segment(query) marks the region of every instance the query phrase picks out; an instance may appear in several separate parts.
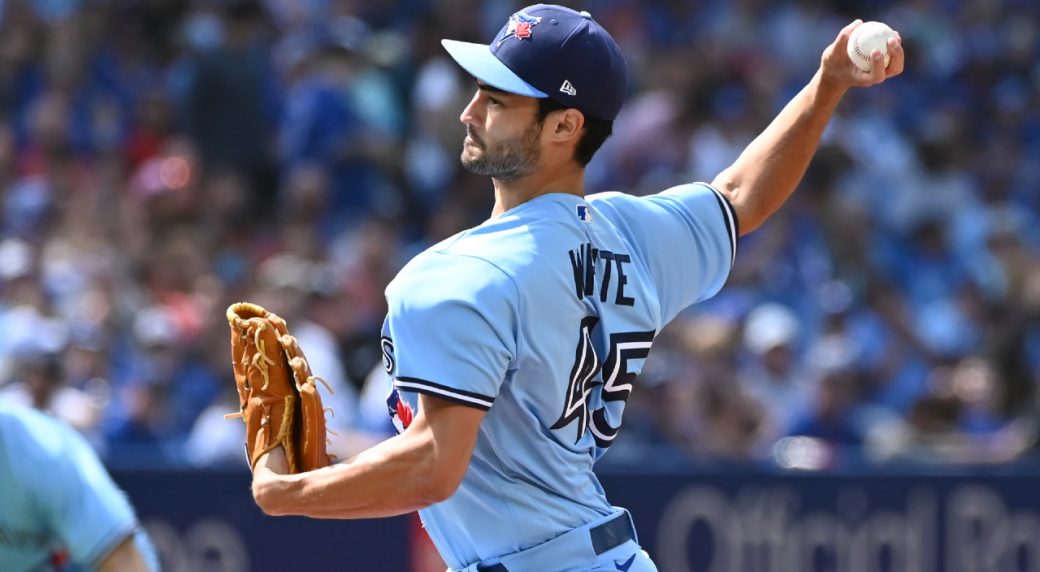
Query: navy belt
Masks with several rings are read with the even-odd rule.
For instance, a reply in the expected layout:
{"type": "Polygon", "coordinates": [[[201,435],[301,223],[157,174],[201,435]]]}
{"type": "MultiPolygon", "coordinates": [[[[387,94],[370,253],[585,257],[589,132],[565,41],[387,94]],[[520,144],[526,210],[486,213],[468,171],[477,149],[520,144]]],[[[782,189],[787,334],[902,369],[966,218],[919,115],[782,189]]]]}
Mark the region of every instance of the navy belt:
{"type": "MultiPolygon", "coordinates": [[[[632,526],[631,521],[627,512],[622,512],[612,520],[592,528],[589,532],[595,554],[600,555],[626,542],[635,538],[635,532],[632,526]]],[[[478,566],[477,571],[482,572],[510,572],[502,563],[485,566],[478,566]]]]}

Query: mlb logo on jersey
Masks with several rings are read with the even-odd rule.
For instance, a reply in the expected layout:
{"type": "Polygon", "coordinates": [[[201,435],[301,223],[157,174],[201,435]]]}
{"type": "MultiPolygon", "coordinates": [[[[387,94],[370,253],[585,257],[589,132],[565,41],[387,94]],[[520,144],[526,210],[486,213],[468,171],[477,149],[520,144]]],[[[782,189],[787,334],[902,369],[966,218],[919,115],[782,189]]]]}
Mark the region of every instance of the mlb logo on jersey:
{"type": "Polygon", "coordinates": [[[504,41],[510,37],[514,37],[520,40],[533,38],[533,32],[532,28],[540,22],[542,18],[528,15],[521,12],[516,12],[510,17],[505,35],[499,41],[500,46],[504,41]]]}
{"type": "Polygon", "coordinates": [[[578,218],[582,221],[588,223],[592,222],[592,215],[590,210],[587,205],[577,205],[576,208],[578,218]]]}

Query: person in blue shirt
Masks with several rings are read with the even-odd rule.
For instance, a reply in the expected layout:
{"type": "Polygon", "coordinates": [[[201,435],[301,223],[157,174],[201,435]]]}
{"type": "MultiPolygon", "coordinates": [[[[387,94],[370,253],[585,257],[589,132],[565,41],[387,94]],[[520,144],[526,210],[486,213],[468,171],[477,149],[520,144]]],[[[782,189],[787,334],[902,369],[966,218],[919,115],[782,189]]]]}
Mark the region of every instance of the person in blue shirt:
{"type": "Polygon", "coordinates": [[[536,5],[516,11],[489,46],[444,40],[448,53],[476,80],[476,93],[459,118],[467,130],[460,161],[469,170],[492,178],[496,201],[490,220],[432,246],[409,262],[387,288],[388,313],[382,330],[383,361],[393,386],[387,404],[399,434],[346,462],[312,472],[287,476],[284,454],[279,448],[260,460],[254,472],[253,495],[267,514],[338,518],[383,517],[417,511],[439,552],[452,571],[651,571],[657,568],[640,546],[628,511],[611,505],[592,468],[619,435],[624,407],[658,332],[685,307],[714,295],[724,283],[734,261],[738,236],[756,229],[795,189],[838,102],[850,87],[873,85],[902,72],[903,54],[897,38],[889,43],[892,63],[886,70],[879,52],[874,54],[872,72],[860,72],[847,57],[845,45],[857,22],[852,22],[824,52],[818,73],[743,154],[711,183],[685,184],[642,198],[616,192],[585,195],[584,168],[610,132],[626,92],[627,66],[614,40],[589,14],[554,5],[536,5]]]}
{"type": "Polygon", "coordinates": [[[158,559],[149,539],[139,524],[130,503],[108,474],[86,440],[70,427],[57,420],[31,408],[0,402],[0,570],[7,572],[41,572],[50,571],[77,572],[155,572],[159,570],[158,559]]]}

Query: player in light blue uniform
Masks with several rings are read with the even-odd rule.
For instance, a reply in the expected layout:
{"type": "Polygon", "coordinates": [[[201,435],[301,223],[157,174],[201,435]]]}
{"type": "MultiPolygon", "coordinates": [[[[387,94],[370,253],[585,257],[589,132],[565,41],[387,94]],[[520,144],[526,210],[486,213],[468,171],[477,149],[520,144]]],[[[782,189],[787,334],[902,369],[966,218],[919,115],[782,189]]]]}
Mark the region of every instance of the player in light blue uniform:
{"type": "Polygon", "coordinates": [[[897,39],[889,43],[892,64],[887,70],[876,52],[871,72],[860,72],[847,57],[844,45],[858,21],[845,28],[824,54],[819,72],[731,167],[709,184],[687,184],[642,199],[614,192],[584,196],[584,167],[609,134],[626,91],[626,64],[614,39],[587,14],[552,5],[536,5],[514,13],[490,46],[444,40],[448,53],[477,80],[477,92],[460,117],[467,130],[461,161],[468,170],[492,177],[497,201],[490,220],[428,249],[406,265],[386,290],[389,309],[382,340],[385,366],[394,384],[387,405],[400,434],[340,465],[290,476],[280,448],[258,461],[252,493],[264,512],[330,518],[376,517],[418,511],[439,552],[453,571],[530,572],[655,571],[655,565],[640,546],[628,512],[610,505],[592,469],[620,431],[623,410],[656,335],[681,309],[720,290],[734,261],[737,236],[758,227],[793,192],[837,103],[851,85],[872,85],[901,72],[904,58],[897,39]]]}
{"type": "Polygon", "coordinates": [[[447,563],[455,569],[500,558],[507,570],[553,570],[562,551],[545,547],[538,556],[523,552],[574,528],[607,523],[599,554],[589,550],[576,569],[589,569],[597,562],[644,562],[631,570],[653,569],[641,552],[627,514],[611,506],[591,469],[619,432],[623,409],[657,332],[683,308],[720,290],[731,266],[736,244],[736,221],[730,204],[709,185],[695,184],[677,187],[644,199],[613,192],[583,198],[566,193],[538,196],[471,230],[444,241],[413,259],[388,287],[389,313],[382,333],[386,364],[396,383],[390,411],[405,420],[417,409],[420,393],[487,410],[468,471],[459,490],[447,500],[420,511],[425,527],[447,563]],[[664,245],[682,245],[679,252],[664,245]]]}
{"type": "Polygon", "coordinates": [[[138,523],[133,510],[122,491],[113,482],[87,442],[74,430],[61,422],[35,410],[0,402],[0,570],[7,572],[39,572],[54,571],[145,572],[159,569],[154,549],[138,523]]]}

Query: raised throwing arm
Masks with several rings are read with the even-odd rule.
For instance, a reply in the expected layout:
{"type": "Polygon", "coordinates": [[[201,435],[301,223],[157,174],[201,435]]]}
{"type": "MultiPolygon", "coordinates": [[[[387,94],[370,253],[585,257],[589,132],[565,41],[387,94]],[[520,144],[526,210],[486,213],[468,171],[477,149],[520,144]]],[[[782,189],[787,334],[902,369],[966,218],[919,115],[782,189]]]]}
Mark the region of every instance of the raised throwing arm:
{"type": "Polygon", "coordinates": [[[742,235],[756,229],[785,202],[800,182],[817,147],[823,132],[842,97],[850,87],[876,85],[903,72],[904,54],[899,37],[888,40],[889,66],[885,67],[882,54],[875,49],[871,55],[872,69],[864,72],[850,60],[846,48],[850,35],[862,22],[857,20],[844,28],[835,40],[823,53],[820,67],[812,79],[784,108],[770,124],[742,153],[737,160],[714,179],[713,185],[729,199],[738,215],[742,235]]]}

